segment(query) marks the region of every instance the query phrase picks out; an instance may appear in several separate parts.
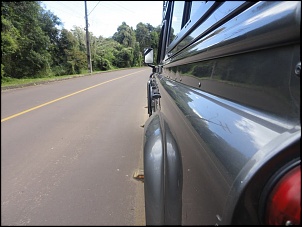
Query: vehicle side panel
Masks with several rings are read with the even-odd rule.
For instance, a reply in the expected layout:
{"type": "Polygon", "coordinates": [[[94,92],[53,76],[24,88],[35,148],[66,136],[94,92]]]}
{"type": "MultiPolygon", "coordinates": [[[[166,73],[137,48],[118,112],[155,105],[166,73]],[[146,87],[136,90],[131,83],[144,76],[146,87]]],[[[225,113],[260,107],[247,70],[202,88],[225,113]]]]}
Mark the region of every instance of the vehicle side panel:
{"type": "MultiPolygon", "coordinates": [[[[256,172],[284,147],[299,140],[300,128],[295,125],[279,119],[274,116],[256,110],[209,94],[166,78],[161,75],[156,75],[162,97],[160,110],[166,119],[171,131],[175,136],[182,157],[183,175],[182,204],[182,225],[196,225],[201,223],[206,225],[221,224],[230,224],[234,213],[235,205],[244,189],[249,182],[252,173],[256,172]],[[227,213],[225,207],[231,208],[227,213]]],[[[268,169],[260,174],[264,183],[270,177],[273,170],[268,169]]],[[[295,150],[288,160],[284,159],[284,163],[299,157],[299,151],[295,150]]],[[[259,184],[259,189],[265,186],[259,184]]]]}
{"type": "Polygon", "coordinates": [[[300,143],[301,133],[300,110],[300,72],[301,68],[300,47],[301,2],[256,2],[206,2],[201,4],[204,8],[193,16],[169,44],[169,36],[172,17],[168,6],[161,38],[160,57],[157,72],[152,75],[151,79],[156,85],[156,93],[160,98],[152,99],[152,114],[145,129],[145,181],[147,224],[206,225],[262,224],[265,204],[265,189],[269,181],[281,172],[300,164],[300,143]],[[160,220],[160,222],[147,222],[150,210],[154,215],[151,220],[160,220]]]}

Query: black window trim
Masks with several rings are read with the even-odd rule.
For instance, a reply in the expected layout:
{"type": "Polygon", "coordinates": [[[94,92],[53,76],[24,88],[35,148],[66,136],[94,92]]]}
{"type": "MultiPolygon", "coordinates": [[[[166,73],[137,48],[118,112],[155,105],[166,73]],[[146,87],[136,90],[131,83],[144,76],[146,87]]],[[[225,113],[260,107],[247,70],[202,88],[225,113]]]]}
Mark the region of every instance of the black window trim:
{"type": "MultiPolygon", "coordinates": [[[[200,6],[197,11],[184,25],[184,26],[176,36],[172,42],[168,44],[167,48],[167,52],[168,52],[172,51],[181,40],[190,32],[204,20],[210,15],[212,11],[220,5],[222,4],[222,2],[210,1],[206,1],[205,4],[200,6]],[[200,16],[200,12],[203,12],[202,16],[200,16]]],[[[170,15],[170,21],[171,21],[171,16],[172,18],[174,4],[173,3],[170,15]]],[[[171,22],[169,24],[169,30],[170,32],[171,22]]],[[[185,10],[189,10],[187,9],[185,8],[185,10]]]]}

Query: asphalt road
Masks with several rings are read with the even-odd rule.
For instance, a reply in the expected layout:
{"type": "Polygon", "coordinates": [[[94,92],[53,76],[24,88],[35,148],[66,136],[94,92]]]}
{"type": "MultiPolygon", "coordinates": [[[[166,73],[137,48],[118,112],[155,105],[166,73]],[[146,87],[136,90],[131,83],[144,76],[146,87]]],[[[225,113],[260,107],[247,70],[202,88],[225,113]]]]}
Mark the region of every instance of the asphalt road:
{"type": "Polygon", "coordinates": [[[139,169],[143,169],[142,153],[143,149],[143,126],[148,117],[146,106],[146,85],[151,68],[145,68],[123,70],[114,72],[109,72],[39,85],[3,91],[1,93],[1,225],[145,225],[143,183],[133,178],[134,172],[139,169]]]}

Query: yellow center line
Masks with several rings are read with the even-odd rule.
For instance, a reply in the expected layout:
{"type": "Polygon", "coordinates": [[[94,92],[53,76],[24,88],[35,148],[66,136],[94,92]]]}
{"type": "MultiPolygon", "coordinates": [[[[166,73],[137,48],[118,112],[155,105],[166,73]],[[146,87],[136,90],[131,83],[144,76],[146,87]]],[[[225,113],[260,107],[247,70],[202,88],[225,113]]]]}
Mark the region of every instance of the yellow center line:
{"type": "Polygon", "coordinates": [[[129,74],[113,79],[100,83],[84,89],[78,91],[65,96],[59,98],[45,103],[34,107],[18,113],[5,118],[1,119],[1,123],[3,122],[11,119],[29,112],[45,106],[61,100],[72,96],[88,90],[102,85],[119,79],[135,74],[146,70],[143,70],[129,74]]]}

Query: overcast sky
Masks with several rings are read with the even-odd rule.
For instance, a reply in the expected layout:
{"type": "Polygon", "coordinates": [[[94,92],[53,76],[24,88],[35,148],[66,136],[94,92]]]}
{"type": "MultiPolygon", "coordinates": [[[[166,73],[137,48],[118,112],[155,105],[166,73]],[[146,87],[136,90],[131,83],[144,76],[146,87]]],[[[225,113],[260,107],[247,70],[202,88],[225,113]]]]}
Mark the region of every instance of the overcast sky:
{"type": "MultiPolygon", "coordinates": [[[[135,29],[137,24],[141,22],[145,24],[148,23],[155,27],[161,25],[163,1],[87,1],[87,7],[88,21],[89,25],[88,30],[93,33],[93,35],[97,37],[101,35],[106,38],[111,37],[116,32],[118,27],[124,22],[135,29]]],[[[71,30],[74,25],[83,28],[86,26],[85,15],[85,1],[42,1],[42,6],[45,10],[49,10],[54,14],[59,17],[62,22],[65,29],[71,30]]]]}

